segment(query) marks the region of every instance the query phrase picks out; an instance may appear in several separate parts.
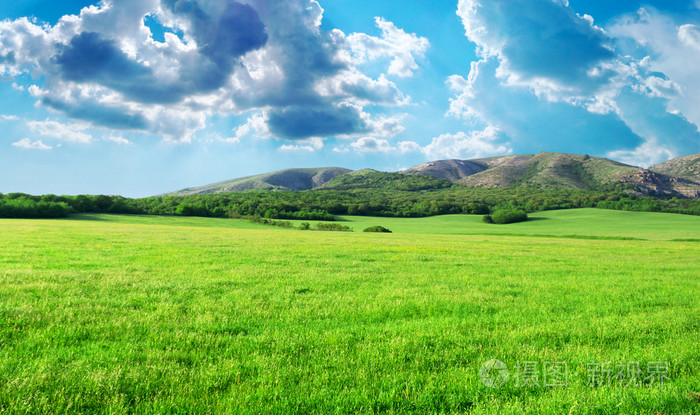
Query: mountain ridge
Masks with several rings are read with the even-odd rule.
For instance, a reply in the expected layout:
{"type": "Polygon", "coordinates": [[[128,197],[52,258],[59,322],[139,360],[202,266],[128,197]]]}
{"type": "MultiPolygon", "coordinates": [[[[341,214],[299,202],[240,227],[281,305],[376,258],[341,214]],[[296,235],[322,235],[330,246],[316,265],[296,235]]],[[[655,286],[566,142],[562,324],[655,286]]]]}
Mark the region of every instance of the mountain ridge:
{"type": "Polygon", "coordinates": [[[203,186],[183,189],[163,195],[186,195],[236,192],[254,190],[286,191],[370,188],[383,186],[390,190],[423,190],[443,188],[451,184],[472,187],[512,187],[545,189],[598,190],[625,187],[633,194],[669,197],[700,198],[700,153],[681,157],[645,169],[605,158],[574,154],[541,152],[537,154],[509,155],[467,160],[452,159],[431,161],[397,172],[380,172],[372,169],[354,170],[337,167],[289,169],[224,181],[203,186]],[[422,180],[411,176],[423,176],[432,180],[422,180]]]}
{"type": "Polygon", "coordinates": [[[233,179],[196,187],[192,187],[166,193],[161,196],[181,196],[199,194],[207,194],[233,192],[252,190],[265,190],[278,191],[289,190],[293,191],[310,190],[321,186],[339,175],[346,174],[353,170],[337,167],[325,167],[323,168],[300,168],[288,169],[233,179]]]}

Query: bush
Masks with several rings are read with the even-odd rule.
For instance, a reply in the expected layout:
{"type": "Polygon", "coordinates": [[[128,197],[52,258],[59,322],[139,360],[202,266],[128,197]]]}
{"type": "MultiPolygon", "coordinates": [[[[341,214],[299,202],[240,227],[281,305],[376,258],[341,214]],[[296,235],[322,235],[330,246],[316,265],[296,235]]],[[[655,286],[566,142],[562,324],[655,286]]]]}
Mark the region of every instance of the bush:
{"type": "Polygon", "coordinates": [[[526,221],[528,218],[527,213],[521,210],[510,210],[502,209],[494,212],[491,216],[493,223],[498,224],[504,224],[520,222],[526,221]]]}
{"type": "Polygon", "coordinates": [[[311,226],[309,222],[302,222],[300,225],[299,229],[302,230],[308,230],[312,227],[311,226]]]}
{"type": "Polygon", "coordinates": [[[484,215],[482,221],[488,224],[492,224],[494,223],[493,219],[491,215],[484,215]]]}
{"type": "Polygon", "coordinates": [[[369,227],[363,230],[363,232],[367,232],[384,233],[392,233],[392,231],[382,226],[371,226],[373,227],[369,227]]]}
{"type": "Polygon", "coordinates": [[[316,225],[316,229],[320,231],[335,231],[348,232],[352,232],[352,229],[350,227],[341,225],[336,223],[317,223],[316,225]]]}
{"type": "Polygon", "coordinates": [[[36,201],[31,198],[22,196],[17,198],[4,200],[0,200],[0,218],[19,218],[23,219],[56,218],[60,218],[68,216],[73,210],[65,203],[36,201]]]}

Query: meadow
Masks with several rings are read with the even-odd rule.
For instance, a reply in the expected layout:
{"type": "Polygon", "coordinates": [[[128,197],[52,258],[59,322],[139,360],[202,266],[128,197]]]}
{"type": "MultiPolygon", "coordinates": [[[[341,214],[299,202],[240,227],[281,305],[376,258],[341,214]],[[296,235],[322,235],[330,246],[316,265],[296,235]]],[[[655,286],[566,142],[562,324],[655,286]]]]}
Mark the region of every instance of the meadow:
{"type": "Polygon", "coordinates": [[[700,414],[700,217],[584,209],[535,213],[528,222],[508,225],[484,225],[480,216],[458,215],[415,219],[340,217],[357,232],[320,232],[278,228],[231,219],[144,216],[84,215],[54,220],[0,220],[0,413],[462,413],[485,414],[700,414]],[[483,363],[495,358],[508,365],[509,379],[492,389],[478,375],[483,363]],[[393,234],[368,234],[360,231],[369,225],[385,225],[393,234]],[[566,371],[547,372],[555,364],[566,371]],[[630,376],[630,366],[641,370],[630,376]],[[626,369],[618,378],[618,365],[626,369]]]}

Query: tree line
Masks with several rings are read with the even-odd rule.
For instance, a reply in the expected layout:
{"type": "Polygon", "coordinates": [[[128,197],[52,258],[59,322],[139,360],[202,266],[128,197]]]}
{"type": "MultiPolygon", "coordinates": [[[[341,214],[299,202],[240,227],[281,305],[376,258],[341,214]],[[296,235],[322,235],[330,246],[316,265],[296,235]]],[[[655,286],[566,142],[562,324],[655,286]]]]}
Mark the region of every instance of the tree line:
{"type": "Polygon", "coordinates": [[[220,194],[181,196],[161,196],[133,199],[120,196],[93,195],[63,196],[52,195],[34,196],[21,193],[0,194],[0,218],[57,218],[76,213],[99,213],[194,216],[226,218],[257,217],[271,219],[323,220],[328,222],[338,215],[401,217],[421,217],[448,214],[489,214],[499,209],[522,210],[526,212],[587,207],[634,211],[678,213],[700,215],[700,200],[633,196],[623,191],[549,190],[521,188],[473,188],[454,186],[445,188],[413,190],[355,188],[315,190],[298,192],[286,191],[256,191],[220,194]]]}

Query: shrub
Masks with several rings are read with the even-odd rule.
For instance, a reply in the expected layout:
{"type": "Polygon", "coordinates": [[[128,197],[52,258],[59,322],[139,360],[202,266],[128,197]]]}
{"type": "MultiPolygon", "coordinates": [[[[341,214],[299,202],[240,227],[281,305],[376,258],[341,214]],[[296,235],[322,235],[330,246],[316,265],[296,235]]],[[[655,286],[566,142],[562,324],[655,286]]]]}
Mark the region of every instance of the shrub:
{"type": "Polygon", "coordinates": [[[309,230],[311,227],[310,223],[308,222],[302,222],[300,225],[300,230],[309,230]]]}
{"type": "Polygon", "coordinates": [[[496,210],[491,216],[493,223],[498,224],[504,224],[520,222],[526,221],[528,218],[527,213],[521,210],[509,209],[504,209],[500,210],[496,210]]]}
{"type": "Polygon", "coordinates": [[[270,220],[272,221],[268,221],[268,225],[276,226],[284,228],[293,228],[294,226],[292,222],[288,221],[270,220]]]}
{"type": "Polygon", "coordinates": [[[484,215],[482,221],[488,224],[492,224],[494,223],[493,219],[491,215],[484,215]]]}
{"type": "Polygon", "coordinates": [[[382,226],[371,226],[373,227],[369,227],[363,230],[363,232],[367,232],[384,233],[392,233],[392,231],[382,226]]]}
{"type": "Polygon", "coordinates": [[[317,223],[316,225],[316,229],[320,231],[335,231],[348,232],[352,232],[352,229],[350,227],[342,225],[335,223],[317,223]]]}
{"type": "Polygon", "coordinates": [[[13,198],[15,199],[0,200],[0,218],[21,218],[25,219],[46,218],[60,218],[68,216],[73,210],[65,203],[48,202],[38,201],[28,197],[13,198]]]}

